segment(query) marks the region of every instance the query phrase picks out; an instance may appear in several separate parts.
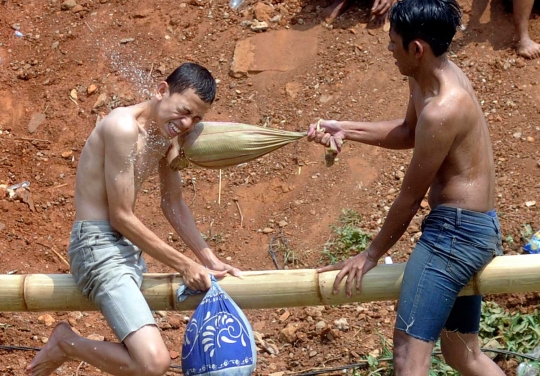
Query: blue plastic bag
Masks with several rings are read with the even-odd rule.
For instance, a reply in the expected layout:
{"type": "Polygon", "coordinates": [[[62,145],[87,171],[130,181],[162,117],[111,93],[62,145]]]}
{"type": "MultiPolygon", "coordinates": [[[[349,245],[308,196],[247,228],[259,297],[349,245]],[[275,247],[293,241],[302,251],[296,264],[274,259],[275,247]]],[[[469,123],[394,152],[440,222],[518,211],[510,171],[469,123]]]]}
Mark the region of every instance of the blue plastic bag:
{"type": "Polygon", "coordinates": [[[540,253],[540,231],[537,231],[532,237],[528,243],[524,246],[523,245],[523,250],[528,253],[532,254],[536,254],[540,253]]]}
{"type": "MultiPolygon", "coordinates": [[[[193,314],[187,326],[184,336],[184,342],[182,348],[182,370],[185,376],[248,376],[252,374],[256,366],[256,347],[251,325],[241,310],[224,290],[219,285],[211,275],[212,283],[211,287],[193,314]]],[[[182,285],[177,292],[177,296],[180,302],[195,292],[182,285]]]]}

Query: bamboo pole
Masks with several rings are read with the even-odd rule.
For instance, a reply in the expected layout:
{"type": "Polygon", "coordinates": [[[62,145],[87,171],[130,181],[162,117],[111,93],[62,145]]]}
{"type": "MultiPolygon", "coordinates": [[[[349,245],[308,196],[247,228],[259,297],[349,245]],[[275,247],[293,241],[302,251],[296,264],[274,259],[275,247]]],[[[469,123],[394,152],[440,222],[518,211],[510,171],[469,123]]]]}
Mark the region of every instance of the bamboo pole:
{"type": "MultiPolygon", "coordinates": [[[[406,263],[388,265],[379,265],[364,276],[361,294],[354,294],[352,298],[346,298],[343,283],[338,294],[332,295],[332,287],[337,271],[319,274],[313,269],[244,272],[244,279],[228,276],[219,282],[224,289],[242,309],[253,309],[321,305],[336,305],[354,302],[393,300],[398,297],[403,273],[406,263]]],[[[71,275],[67,274],[30,274],[26,275],[0,275],[0,311],[88,311],[97,310],[93,304],[82,296],[77,288],[71,275]]],[[[498,256],[463,289],[461,295],[531,292],[540,290],[540,256],[534,255],[498,256]]],[[[141,289],[151,308],[155,310],[194,310],[202,299],[202,295],[192,296],[182,303],[176,302],[176,290],[182,281],[178,274],[146,274],[141,289]]]]}

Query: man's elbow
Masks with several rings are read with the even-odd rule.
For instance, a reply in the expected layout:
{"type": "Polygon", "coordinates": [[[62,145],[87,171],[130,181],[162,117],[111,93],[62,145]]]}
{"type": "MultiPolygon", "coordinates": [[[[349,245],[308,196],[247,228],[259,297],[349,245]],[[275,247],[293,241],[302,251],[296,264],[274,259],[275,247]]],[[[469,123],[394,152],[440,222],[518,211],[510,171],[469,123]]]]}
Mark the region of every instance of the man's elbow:
{"type": "Polygon", "coordinates": [[[402,203],[402,207],[407,208],[409,209],[411,214],[413,215],[420,209],[422,201],[423,201],[423,197],[415,197],[402,194],[399,198],[402,203]]]}
{"type": "Polygon", "coordinates": [[[118,231],[122,233],[126,226],[126,224],[129,219],[129,213],[127,213],[120,211],[110,211],[109,216],[109,220],[112,227],[118,231]]]}

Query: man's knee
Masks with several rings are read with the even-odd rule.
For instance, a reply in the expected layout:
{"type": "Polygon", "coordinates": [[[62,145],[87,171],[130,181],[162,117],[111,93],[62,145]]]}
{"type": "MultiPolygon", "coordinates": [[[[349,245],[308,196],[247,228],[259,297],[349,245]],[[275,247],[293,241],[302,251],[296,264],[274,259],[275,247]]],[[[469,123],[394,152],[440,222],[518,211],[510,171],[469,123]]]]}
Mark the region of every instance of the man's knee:
{"type": "Polygon", "coordinates": [[[393,335],[393,341],[394,349],[393,353],[394,363],[401,362],[406,358],[407,348],[407,334],[404,332],[395,328],[393,335]]]}
{"type": "Polygon", "coordinates": [[[409,336],[404,332],[398,329],[394,329],[393,342],[394,346],[393,357],[394,366],[398,369],[405,367],[407,363],[408,354],[410,350],[410,346],[408,345],[409,341],[409,336]]]}
{"type": "Polygon", "coordinates": [[[429,369],[432,348],[434,343],[415,338],[398,329],[394,329],[394,347],[393,358],[395,370],[397,375],[416,374],[420,374],[429,369]]]}
{"type": "Polygon", "coordinates": [[[168,352],[161,349],[150,349],[148,352],[148,356],[143,359],[140,359],[138,362],[139,373],[136,375],[155,376],[162,376],[169,370],[170,366],[170,356],[168,352]]]}
{"type": "Polygon", "coordinates": [[[165,374],[168,370],[170,366],[170,355],[168,350],[164,343],[158,330],[154,325],[147,325],[132,333],[125,339],[124,343],[126,346],[137,370],[136,375],[155,376],[160,376],[165,374]]]}

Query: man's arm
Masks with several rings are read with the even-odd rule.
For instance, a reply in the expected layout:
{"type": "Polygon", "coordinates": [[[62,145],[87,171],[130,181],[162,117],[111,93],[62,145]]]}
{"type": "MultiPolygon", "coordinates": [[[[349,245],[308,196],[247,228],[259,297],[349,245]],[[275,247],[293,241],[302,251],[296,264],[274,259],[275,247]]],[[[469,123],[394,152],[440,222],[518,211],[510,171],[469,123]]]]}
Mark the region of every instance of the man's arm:
{"type": "MultiPolygon", "coordinates": [[[[324,130],[324,132],[317,132],[317,124],[311,124],[308,131],[308,140],[317,142],[329,148],[331,138],[358,142],[390,149],[410,149],[414,147],[415,143],[415,131],[417,118],[413,102],[409,100],[405,118],[378,122],[360,122],[346,121],[324,120],[320,122],[319,128],[324,130]]],[[[412,82],[409,85],[411,89],[412,82]]]]}
{"type": "Polygon", "coordinates": [[[190,209],[183,198],[181,172],[172,170],[169,166],[170,162],[178,155],[178,148],[176,143],[173,143],[166,156],[160,162],[159,167],[159,171],[161,191],[161,208],[166,218],[185,243],[195,254],[204,265],[214,270],[225,271],[236,276],[240,276],[240,271],[221,261],[217,258],[203,238],[196,224],[190,209]]]}
{"type": "Polygon", "coordinates": [[[176,270],[183,275],[184,281],[189,288],[204,290],[210,288],[210,280],[207,271],[200,265],[186,257],[168,245],[142,223],[135,215],[133,211],[136,195],[135,190],[133,161],[137,143],[139,130],[132,120],[113,119],[103,127],[105,151],[105,158],[104,167],[110,222],[113,227],[137,246],[152,257],[176,270]]]}

